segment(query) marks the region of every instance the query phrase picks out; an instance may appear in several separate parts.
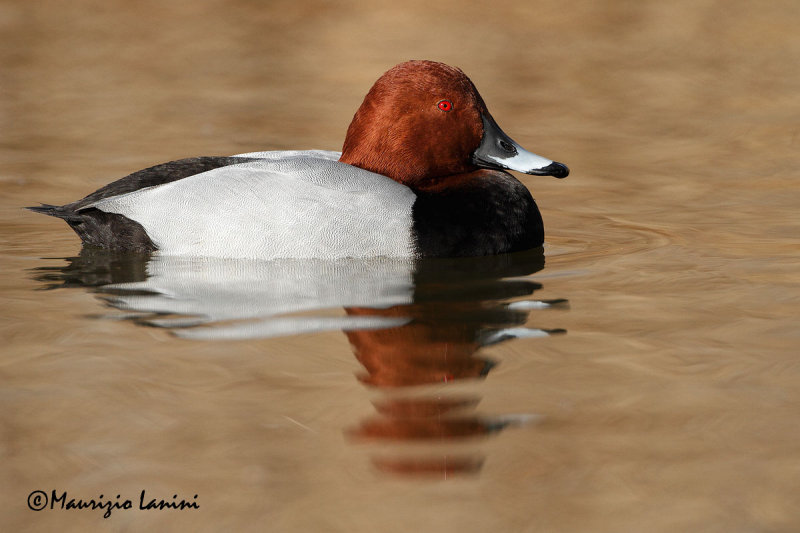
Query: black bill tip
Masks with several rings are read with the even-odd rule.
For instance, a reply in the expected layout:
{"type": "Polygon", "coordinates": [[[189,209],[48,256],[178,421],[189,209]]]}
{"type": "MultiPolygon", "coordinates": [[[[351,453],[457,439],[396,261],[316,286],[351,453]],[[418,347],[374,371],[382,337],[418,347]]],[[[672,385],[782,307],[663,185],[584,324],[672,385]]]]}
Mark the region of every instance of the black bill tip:
{"type": "Polygon", "coordinates": [[[556,162],[552,162],[552,163],[542,168],[529,172],[530,174],[535,175],[547,175],[555,177],[559,179],[563,179],[569,175],[569,168],[565,165],[561,163],[556,162]]]}

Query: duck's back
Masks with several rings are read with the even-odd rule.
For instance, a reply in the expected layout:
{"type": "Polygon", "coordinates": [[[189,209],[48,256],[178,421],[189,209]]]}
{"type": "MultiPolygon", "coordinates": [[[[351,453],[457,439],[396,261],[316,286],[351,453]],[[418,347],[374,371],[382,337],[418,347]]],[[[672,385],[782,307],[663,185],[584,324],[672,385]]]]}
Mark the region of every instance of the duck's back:
{"type": "Polygon", "coordinates": [[[289,151],[241,154],[242,161],[166,183],[100,199],[81,207],[120,215],[140,225],[157,249],[163,254],[227,257],[249,257],[267,259],[284,257],[305,258],[367,257],[374,256],[406,257],[414,255],[412,235],[412,212],[415,196],[410,189],[386,177],[338,162],[339,153],[323,151],[289,151]]]}

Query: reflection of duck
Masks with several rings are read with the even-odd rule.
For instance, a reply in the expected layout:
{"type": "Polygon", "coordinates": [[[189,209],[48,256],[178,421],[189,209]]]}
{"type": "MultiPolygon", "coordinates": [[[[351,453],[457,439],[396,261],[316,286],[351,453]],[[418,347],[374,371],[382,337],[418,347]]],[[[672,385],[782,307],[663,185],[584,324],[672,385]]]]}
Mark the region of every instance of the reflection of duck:
{"type": "Polygon", "coordinates": [[[115,253],[92,247],[82,247],[79,256],[66,258],[67,266],[46,266],[33,269],[36,280],[46,283],[44,289],[102,287],[117,283],[124,283],[141,282],[147,279],[147,265],[150,259],[149,255],[136,253],[115,253]]]}
{"type": "Polygon", "coordinates": [[[473,397],[465,398],[420,397],[395,399],[375,403],[376,410],[383,416],[365,420],[351,434],[356,437],[395,440],[446,440],[482,436],[499,431],[510,425],[528,422],[537,417],[531,415],[525,416],[520,415],[493,417],[480,417],[473,415],[466,415],[465,411],[472,409],[478,404],[478,398],[473,397]]]}
{"type": "Polygon", "coordinates": [[[412,274],[413,262],[401,259],[283,260],[268,261],[156,256],[118,255],[84,247],[80,257],[72,259],[69,266],[38,275],[40,280],[52,282],[61,277],[67,286],[82,284],[96,286],[111,307],[128,312],[140,324],[168,328],[177,336],[196,340],[222,340],[264,338],[340,329],[386,327],[405,323],[407,319],[400,317],[385,318],[377,316],[352,317],[333,315],[332,311],[343,306],[370,306],[383,307],[412,302],[412,274]],[[95,269],[102,271],[100,285],[95,269]],[[296,312],[316,315],[293,316],[296,312]]]}
{"type": "Polygon", "coordinates": [[[79,201],[62,206],[45,205],[29,209],[65,220],[86,244],[119,250],[158,251],[171,255],[273,259],[289,257],[299,258],[472,256],[512,252],[542,245],[544,236],[541,215],[528,190],[505,169],[563,178],[569,173],[566,166],[526,151],[498,127],[473,83],[458,69],[430,61],[410,61],[390,69],[372,87],[348,128],[342,153],[319,150],[251,153],[230,157],[201,157],[170,162],[136,172],[98,190],[79,201]]]}
{"type": "MultiPolygon", "coordinates": [[[[564,305],[564,300],[538,301],[518,299],[531,296],[541,285],[525,277],[543,268],[542,249],[512,254],[463,259],[391,260],[297,260],[263,261],[153,257],[145,264],[130,258],[87,250],[63,269],[48,269],[37,277],[51,284],[61,279],[66,286],[95,285],[110,306],[126,311],[139,324],[169,328],[175,335],[197,340],[250,339],[327,330],[343,329],[366,372],[358,378],[364,383],[387,392],[387,397],[376,402],[377,414],[347,432],[358,440],[439,442],[448,443],[488,436],[512,425],[531,421],[531,415],[481,416],[473,412],[480,398],[474,393],[456,397],[429,394],[422,386],[485,378],[496,363],[479,354],[480,348],[522,336],[545,336],[559,331],[524,327],[531,310],[564,305]],[[412,385],[413,395],[405,394],[412,385]]],[[[373,460],[378,469],[404,474],[465,473],[479,471],[484,458],[474,453],[446,453],[383,455],[373,460]]]]}
{"type": "MultiPolygon", "coordinates": [[[[375,403],[378,415],[365,420],[349,432],[354,439],[360,440],[442,443],[469,441],[496,433],[511,425],[529,422],[536,418],[531,415],[483,417],[472,412],[479,400],[478,396],[403,395],[398,388],[484,378],[494,366],[494,362],[477,354],[482,347],[521,336],[542,336],[561,331],[524,328],[530,309],[562,305],[563,301],[530,302],[526,305],[508,305],[504,300],[529,296],[542,285],[522,277],[543,268],[541,254],[527,253],[465,260],[432,260],[419,264],[414,274],[414,303],[395,306],[385,309],[346,308],[349,315],[405,316],[410,320],[404,324],[380,330],[355,330],[346,332],[356,356],[367,371],[360,378],[362,382],[378,388],[389,389],[390,399],[375,403]]],[[[455,474],[474,474],[480,471],[485,458],[475,451],[429,450],[425,452],[384,454],[373,456],[373,463],[378,469],[396,474],[445,476],[455,474]]]]}
{"type": "Polygon", "coordinates": [[[517,277],[534,273],[543,267],[543,257],[540,250],[525,253],[454,260],[448,259],[429,260],[418,263],[414,275],[413,303],[399,305],[384,309],[347,307],[346,312],[351,316],[407,317],[408,323],[377,331],[353,330],[346,332],[356,355],[368,373],[360,378],[363,382],[380,387],[392,387],[445,382],[469,378],[485,377],[494,365],[492,361],[475,355],[481,347],[519,336],[545,336],[553,331],[520,327],[526,322],[529,312],[509,307],[503,300],[528,296],[542,287],[539,283],[517,277]]]}
{"type": "Polygon", "coordinates": [[[455,474],[474,474],[480,471],[484,461],[484,455],[470,448],[458,450],[450,449],[447,444],[470,442],[500,431],[509,426],[529,424],[539,419],[534,415],[508,415],[491,417],[479,416],[471,412],[479,401],[479,397],[419,397],[385,400],[374,404],[379,415],[364,420],[348,434],[357,441],[391,441],[431,444],[424,452],[373,455],[372,462],[380,470],[408,476],[445,476],[455,474]],[[445,444],[445,448],[437,450],[435,444],[445,444]]]}

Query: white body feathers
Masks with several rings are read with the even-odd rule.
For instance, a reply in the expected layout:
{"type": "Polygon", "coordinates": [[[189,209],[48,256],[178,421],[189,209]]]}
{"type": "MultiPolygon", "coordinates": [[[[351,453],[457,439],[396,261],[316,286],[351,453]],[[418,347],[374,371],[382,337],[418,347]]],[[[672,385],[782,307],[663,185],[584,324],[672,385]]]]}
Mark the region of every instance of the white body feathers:
{"type": "Polygon", "coordinates": [[[87,206],[122,215],[141,224],[161,254],[172,255],[273,259],[278,258],[407,257],[415,256],[412,232],[412,209],[416,196],[410,189],[388,178],[338,161],[339,152],[311,150],[248,153],[236,157],[256,159],[219,168],[175,181],[104,199],[87,206]]]}

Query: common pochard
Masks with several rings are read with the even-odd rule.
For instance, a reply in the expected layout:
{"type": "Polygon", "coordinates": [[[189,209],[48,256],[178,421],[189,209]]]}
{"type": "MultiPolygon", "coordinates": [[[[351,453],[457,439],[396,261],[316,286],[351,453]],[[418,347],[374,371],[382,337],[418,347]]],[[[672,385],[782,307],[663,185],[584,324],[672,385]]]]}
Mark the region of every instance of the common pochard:
{"type": "Polygon", "coordinates": [[[198,157],[164,163],[128,175],[75,202],[61,206],[43,205],[30,210],[64,219],[88,246],[176,255],[254,258],[299,258],[465,256],[490,255],[533,248],[543,244],[544,234],[540,212],[527,188],[506,170],[566,178],[568,167],[525,150],[501,130],[492,117],[472,81],[459,69],[431,61],[408,61],[389,70],[372,86],[349,126],[341,153],[317,150],[256,152],[227,157],[198,157]]]}

